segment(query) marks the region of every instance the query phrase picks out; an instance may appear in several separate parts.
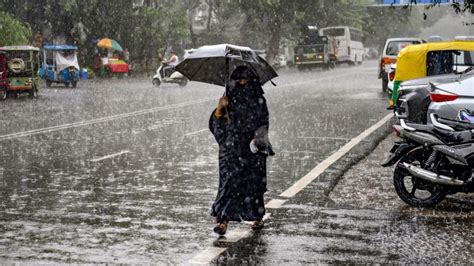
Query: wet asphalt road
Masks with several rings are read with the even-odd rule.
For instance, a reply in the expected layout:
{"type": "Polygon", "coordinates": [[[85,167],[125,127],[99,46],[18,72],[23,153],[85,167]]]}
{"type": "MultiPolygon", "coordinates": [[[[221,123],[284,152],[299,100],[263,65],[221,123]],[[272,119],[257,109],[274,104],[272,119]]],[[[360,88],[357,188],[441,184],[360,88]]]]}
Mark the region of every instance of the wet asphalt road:
{"type": "Polygon", "coordinates": [[[267,229],[259,233],[250,235],[239,244],[232,246],[217,258],[216,262],[223,264],[264,264],[268,265],[335,264],[418,265],[433,264],[470,265],[474,263],[474,235],[472,230],[474,217],[474,196],[466,194],[450,195],[434,209],[422,209],[410,207],[399,199],[393,187],[393,173],[394,167],[384,168],[379,165],[382,158],[386,157],[396,138],[390,134],[366,157],[342,173],[350,162],[350,158],[364,152],[370,144],[366,142],[357,147],[332,167],[324,174],[294,198],[285,203],[281,208],[271,210],[273,218],[269,220],[267,229]],[[329,190],[324,183],[336,182],[329,190]]]}
{"type": "MultiPolygon", "coordinates": [[[[207,127],[209,116],[224,88],[191,82],[184,89],[170,83],[156,89],[148,79],[130,79],[83,81],[76,90],[60,86],[42,89],[37,99],[22,97],[18,99],[10,98],[0,104],[0,262],[103,263],[185,263],[197,253],[214,242],[216,237],[211,231],[213,224],[209,211],[217,186],[217,146],[207,127]]],[[[338,68],[329,72],[283,70],[275,81],[278,86],[265,85],[265,89],[271,117],[270,137],[277,155],[269,160],[269,170],[267,199],[275,198],[315,166],[365,129],[386,115],[387,97],[380,92],[380,83],[376,76],[376,62],[368,62],[360,66],[338,68]]],[[[234,246],[236,250],[249,250],[254,253],[280,243],[259,239],[234,246]]],[[[305,230],[290,224],[296,228],[288,234],[287,245],[304,239],[299,236],[305,230]]],[[[276,214],[266,230],[270,233],[280,229],[275,223],[293,215],[289,212],[279,218],[276,214]]],[[[298,200],[318,205],[317,195],[302,193],[298,200]]],[[[217,260],[226,261],[230,257],[233,253],[226,253],[217,260]]],[[[257,261],[267,256],[249,256],[257,261]]],[[[343,244],[346,238],[332,240],[343,244]]],[[[358,261],[347,258],[341,261],[358,261]]]]}

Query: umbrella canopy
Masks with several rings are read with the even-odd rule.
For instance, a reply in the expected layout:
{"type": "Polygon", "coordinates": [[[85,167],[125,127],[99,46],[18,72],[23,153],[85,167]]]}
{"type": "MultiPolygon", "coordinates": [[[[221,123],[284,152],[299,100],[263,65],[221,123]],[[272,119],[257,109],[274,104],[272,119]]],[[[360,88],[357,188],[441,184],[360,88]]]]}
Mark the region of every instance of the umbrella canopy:
{"type": "Polygon", "coordinates": [[[101,48],[112,49],[120,52],[123,51],[123,50],[119,43],[116,41],[112,39],[106,38],[102,38],[97,44],[97,46],[101,48]]]}
{"type": "Polygon", "coordinates": [[[190,80],[203,82],[222,86],[226,86],[229,76],[236,67],[244,65],[247,66],[255,72],[259,79],[260,84],[264,84],[270,80],[278,76],[274,69],[262,58],[258,55],[251,48],[227,44],[221,44],[219,45],[204,46],[197,49],[184,60],[175,67],[176,70],[184,75],[190,80]]]}

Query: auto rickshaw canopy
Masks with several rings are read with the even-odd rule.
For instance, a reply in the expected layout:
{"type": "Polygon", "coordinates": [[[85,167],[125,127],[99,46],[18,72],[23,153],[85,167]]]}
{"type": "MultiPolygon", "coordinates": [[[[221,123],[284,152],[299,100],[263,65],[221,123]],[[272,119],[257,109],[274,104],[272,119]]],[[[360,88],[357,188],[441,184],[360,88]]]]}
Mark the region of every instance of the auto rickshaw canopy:
{"type": "Polygon", "coordinates": [[[436,51],[474,51],[474,41],[464,41],[454,40],[456,41],[439,42],[419,44],[410,45],[401,50],[398,55],[395,77],[395,81],[399,81],[399,82],[413,79],[422,78],[427,76],[427,67],[428,63],[427,60],[429,52],[436,51]]]}
{"type": "Polygon", "coordinates": [[[43,49],[48,50],[56,51],[73,50],[78,50],[78,47],[74,45],[52,45],[48,44],[43,46],[43,49]]]}
{"type": "Polygon", "coordinates": [[[2,46],[4,47],[0,47],[0,51],[35,51],[39,52],[40,50],[39,48],[31,46],[2,46]]]}

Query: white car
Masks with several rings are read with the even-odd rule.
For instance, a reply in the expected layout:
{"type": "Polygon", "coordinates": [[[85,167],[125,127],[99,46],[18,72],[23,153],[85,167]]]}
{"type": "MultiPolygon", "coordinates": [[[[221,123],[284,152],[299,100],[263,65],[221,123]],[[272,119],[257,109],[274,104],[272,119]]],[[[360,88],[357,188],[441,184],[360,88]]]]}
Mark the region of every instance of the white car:
{"type": "Polygon", "coordinates": [[[399,51],[405,47],[411,44],[420,44],[424,41],[419,38],[391,38],[386,40],[381,56],[380,60],[379,69],[379,79],[382,79],[382,89],[384,92],[388,92],[388,85],[389,81],[388,74],[391,68],[391,64],[395,64],[396,62],[399,51]]]}

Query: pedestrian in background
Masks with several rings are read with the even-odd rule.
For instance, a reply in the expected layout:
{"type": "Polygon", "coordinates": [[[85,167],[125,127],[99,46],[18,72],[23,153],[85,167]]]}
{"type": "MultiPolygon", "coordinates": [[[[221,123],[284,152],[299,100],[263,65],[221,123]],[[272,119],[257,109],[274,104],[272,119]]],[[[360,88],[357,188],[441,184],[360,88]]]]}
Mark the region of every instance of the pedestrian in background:
{"type": "Polygon", "coordinates": [[[129,55],[130,57],[129,53],[128,48],[125,48],[125,50],[123,52],[124,61],[127,63],[129,63],[129,55]]]}
{"type": "Polygon", "coordinates": [[[233,71],[227,94],[220,99],[217,108],[212,112],[209,123],[209,127],[219,146],[219,186],[217,195],[212,207],[211,215],[215,217],[217,224],[213,230],[220,235],[226,234],[229,221],[254,221],[251,228],[255,230],[263,228],[264,224],[262,219],[265,214],[264,197],[266,190],[266,159],[268,155],[274,155],[268,138],[269,116],[268,110],[261,86],[255,73],[247,67],[241,65],[233,71]]]}

